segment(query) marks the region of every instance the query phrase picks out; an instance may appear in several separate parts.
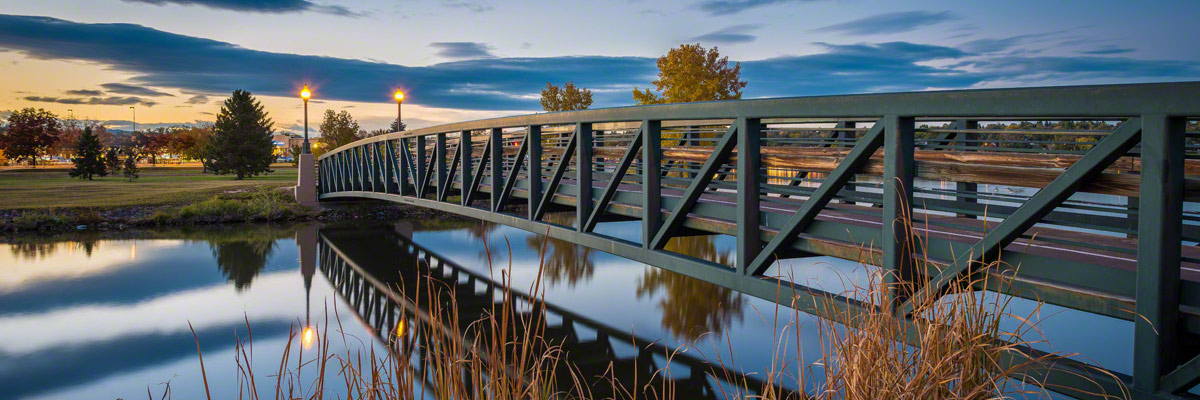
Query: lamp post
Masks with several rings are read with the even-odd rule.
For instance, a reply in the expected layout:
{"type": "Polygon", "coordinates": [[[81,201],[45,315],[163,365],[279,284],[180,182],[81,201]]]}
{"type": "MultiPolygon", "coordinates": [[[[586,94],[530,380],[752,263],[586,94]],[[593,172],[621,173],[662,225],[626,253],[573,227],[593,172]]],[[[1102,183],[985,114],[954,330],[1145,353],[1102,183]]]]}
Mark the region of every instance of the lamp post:
{"type": "Polygon", "coordinates": [[[397,122],[396,126],[398,131],[403,131],[402,120],[402,104],[404,97],[404,93],[398,89],[395,93],[394,97],[397,102],[398,106],[397,122]]]}
{"type": "Polygon", "coordinates": [[[136,110],[134,106],[130,106],[129,108],[131,109],[132,113],[133,131],[135,132],[137,131],[136,126],[137,128],[136,119],[136,110]]]}
{"type": "Polygon", "coordinates": [[[307,104],[308,100],[311,96],[311,92],[305,84],[300,93],[300,97],[303,99],[304,107],[304,139],[302,151],[303,154],[308,154],[311,152],[308,132],[308,125],[307,104]]]}

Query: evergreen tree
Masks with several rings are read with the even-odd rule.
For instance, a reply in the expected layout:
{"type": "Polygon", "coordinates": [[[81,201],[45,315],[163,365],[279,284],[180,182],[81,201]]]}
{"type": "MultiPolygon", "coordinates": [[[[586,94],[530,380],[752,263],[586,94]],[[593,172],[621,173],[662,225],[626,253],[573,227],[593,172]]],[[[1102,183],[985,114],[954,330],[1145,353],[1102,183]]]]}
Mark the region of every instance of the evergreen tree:
{"type": "Polygon", "coordinates": [[[273,172],[270,168],[270,163],[274,161],[272,138],[273,123],[259,102],[248,91],[235,90],[230,98],[226,99],[213,127],[213,136],[207,149],[208,159],[207,168],[217,174],[236,174],[236,180],[260,174],[273,172]]]}
{"type": "Polygon", "coordinates": [[[104,162],[107,168],[109,174],[116,175],[120,171],[121,167],[121,162],[119,158],[119,150],[115,147],[110,147],[106,153],[104,158],[104,162]]]}
{"type": "Polygon", "coordinates": [[[407,124],[399,121],[392,121],[389,127],[390,130],[386,133],[394,132],[398,132],[403,131],[407,129],[407,124]]]}
{"type": "Polygon", "coordinates": [[[124,170],[123,174],[126,179],[131,182],[138,179],[140,170],[137,165],[137,161],[136,161],[138,157],[136,153],[131,152],[124,161],[124,170]]]}
{"type": "Polygon", "coordinates": [[[93,176],[104,176],[108,174],[103,157],[104,156],[101,144],[98,137],[94,134],[91,127],[86,127],[83,132],[78,138],[75,150],[76,156],[72,160],[76,166],[69,172],[70,176],[85,179],[92,180],[93,176]]]}

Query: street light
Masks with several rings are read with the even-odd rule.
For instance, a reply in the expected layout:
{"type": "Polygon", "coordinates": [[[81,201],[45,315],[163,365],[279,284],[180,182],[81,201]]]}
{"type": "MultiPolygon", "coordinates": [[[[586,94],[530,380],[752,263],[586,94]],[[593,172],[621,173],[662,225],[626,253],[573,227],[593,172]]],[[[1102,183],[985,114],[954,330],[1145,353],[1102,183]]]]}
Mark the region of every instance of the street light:
{"type": "Polygon", "coordinates": [[[137,131],[136,126],[136,110],[134,106],[130,106],[129,108],[130,108],[133,114],[132,120],[133,122],[133,131],[135,132],[137,131]]]}
{"type": "Polygon", "coordinates": [[[404,93],[398,89],[395,93],[394,97],[397,102],[398,106],[397,125],[396,123],[397,131],[403,131],[402,124],[402,104],[404,97],[404,93]]]}
{"type": "Polygon", "coordinates": [[[310,153],[310,146],[308,134],[308,125],[307,104],[308,100],[311,96],[311,92],[305,84],[300,93],[300,97],[303,99],[304,107],[304,139],[302,152],[306,154],[310,153]]]}

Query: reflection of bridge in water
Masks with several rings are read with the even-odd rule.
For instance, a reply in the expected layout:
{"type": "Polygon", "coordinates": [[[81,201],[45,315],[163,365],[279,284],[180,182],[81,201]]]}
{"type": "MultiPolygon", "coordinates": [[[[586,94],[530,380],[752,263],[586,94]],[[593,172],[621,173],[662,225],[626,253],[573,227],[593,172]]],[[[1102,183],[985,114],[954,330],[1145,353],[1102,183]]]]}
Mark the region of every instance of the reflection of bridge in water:
{"type": "MultiPolygon", "coordinates": [[[[319,232],[318,252],[319,268],[340,296],[353,307],[357,318],[381,341],[392,346],[401,345],[394,337],[407,334],[421,334],[423,328],[448,329],[444,321],[437,321],[426,312],[428,305],[421,306],[417,303],[427,300],[425,277],[432,277],[434,283],[452,290],[453,298],[443,298],[445,302],[453,301],[457,308],[460,329],[501,307],[499,291],[504,291],[502,284],[485,275],[460,266],[413,242],[404,234],[383,227],[376,229],[324,228],[319,232]]],[[[593,380],[589,390],[600,399],[612,396],[606,376],[614,378],[630,391],[645,386],[661,389],[666,377],[679,398],[713,399],[726,397],[734,390],[762,388],[763,382],[753,375],[746,375],[663,345],[657,341],[638,339],[630,332],[617,329],[552,304],[543,303],[547,324],[541,332],[545,342],[561,346],[570,365],[578,369],[580,377],[593,380]],[[670,353],[669,376],[665,367],[670,353]]],[[[514,303],[529,305],[531,300],[528,295],[513,289],[514,303]]],[[[424,375],[425,358],[414,365],[417,373],[424,375]]],[[[570,377],[563,375],[558,387],[571,387],[570,377]]],[[[418,357],[426,357],[425,351],[417,351],[418,357]]]]}
{"type": "MultiPolygon", "coordinates": [[[[1132,374],[1104,371],[1078,361],[1060,360],[1046,368],[1045,384],[1085,398],[1096,394],[1069,390],[1099,386],[1112,395],[1128,385],[1138,397],[1169,398],[1185,394],[1200,382],[1200,246],[1200,141],[1200,82],[910,93],[770,99],[659,105],[529,115],[463,122],[367,138],[329,151],[318,162],[320,200],[375,199],[430,208],[515,227],[659,267],[820,316],[835,308],[855,313],[894,312],[919,325],[912,311],[951,292],[952,282],[986,275],[1015,274],[1013,285],[995,286],[1004,279],[979,280],[974,290],[993,290],[1131,322],[1134,327],[1132,374]],[[815,256],[871,260],[883,271],[919,289],[892,293],[895,310],[773,275],[786,275],[776,260],[815,256]],[[698,235],[730,235],[738,240],[732,266],[699,259],[668,250],[670,239],[698,235]],[[604,234],[605,221],[641,221],[640,239],[604,234]],[[577,221],[568,227],[545,218],[555,210],[573,210],[577,221]]],[[[1035,359],[1042,354],[1031,347],[1005,362],[1011,366],[1035,359]]]]}

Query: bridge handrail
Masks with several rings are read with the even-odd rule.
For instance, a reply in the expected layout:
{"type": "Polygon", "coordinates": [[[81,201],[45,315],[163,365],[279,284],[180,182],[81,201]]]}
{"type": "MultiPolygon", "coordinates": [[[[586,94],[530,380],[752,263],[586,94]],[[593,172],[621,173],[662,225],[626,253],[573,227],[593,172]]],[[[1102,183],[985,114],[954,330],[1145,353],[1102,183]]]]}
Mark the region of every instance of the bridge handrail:
{"type": "Polygon", "coordinates": [[[380,135],[359,140],[328,151],[318,159],[324,159],[344,150],[369,143],[436,134],[497,128],[513,128],[534,125],[553,125],[583,123],[628,122],[647,120],[685,120],[749,118],[877,118],[881,115],[898,115],[937,118],[941,120],[954,118],[1033,117],[1085,118],[1090,117],[1131,117],[1147,114],[1163,114],[1171,116],[1200,116],[1200,81],[1184,82],[1043,87],[1002,89],[977,89],[752,99],[632,106],[521,115],[460,122],[380,135]]]}

